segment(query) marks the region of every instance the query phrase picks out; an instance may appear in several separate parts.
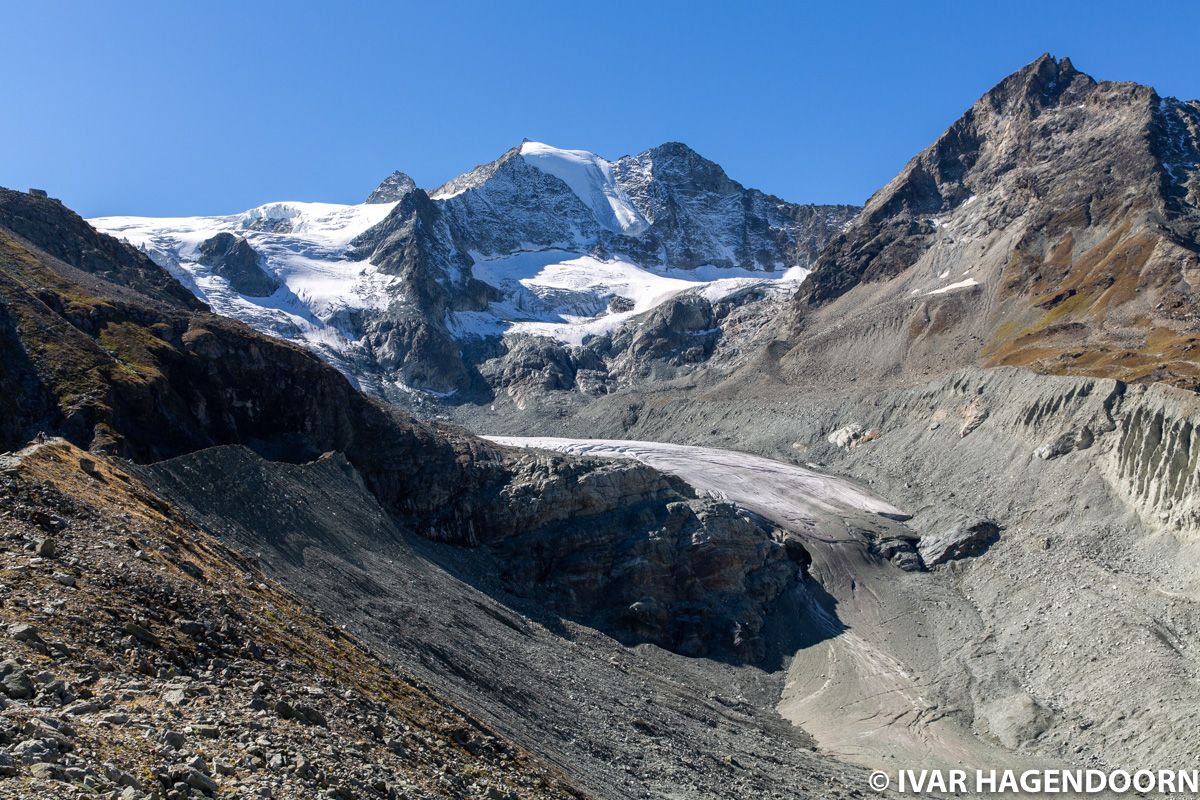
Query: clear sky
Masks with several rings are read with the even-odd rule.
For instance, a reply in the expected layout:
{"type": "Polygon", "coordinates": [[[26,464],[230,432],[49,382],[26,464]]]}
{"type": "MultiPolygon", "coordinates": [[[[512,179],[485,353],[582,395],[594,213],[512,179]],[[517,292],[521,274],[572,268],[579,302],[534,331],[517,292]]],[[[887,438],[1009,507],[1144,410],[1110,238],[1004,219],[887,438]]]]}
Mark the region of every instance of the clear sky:
{"type": "Polygon", "coordinates": [[[5,35],[1,66],[0,186],[45,188],[85,215],[230,213],[279,199],[358,202],[392,169],[402,169],[430,188],[528,138],[616,157],[673,139],[686,142],[742,182],[796,201],[861,203],[994,83],[1046,51],[1071,57],[1076,67],[1098,78],[1149,83],[1168,96],[1200,98],[1200,3],[1194,2],[832,2],[458,2],[81,2],[0,0],[5,35]]]}

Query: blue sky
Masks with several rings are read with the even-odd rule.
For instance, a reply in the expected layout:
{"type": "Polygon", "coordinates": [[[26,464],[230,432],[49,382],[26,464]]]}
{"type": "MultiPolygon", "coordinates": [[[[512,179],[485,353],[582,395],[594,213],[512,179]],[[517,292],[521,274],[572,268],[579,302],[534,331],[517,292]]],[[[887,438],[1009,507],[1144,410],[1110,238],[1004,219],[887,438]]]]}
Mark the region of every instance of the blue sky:
{"type": "Polygon", "coordinates": [[[279,199],[357,202],[392,169],[404,169],[423,186],[434,186],[528,138],[615,157],[673,139],[686,142],[743,182],[795,201],[862,202],[999,79],[1046,51],[1071,57],[1076,67],[1098,78],[1149,83],[1165,94],[1200,98],[1200,60],[1197,55],[1200,3],[1031,2],[849,3],[608,2],[604,3],[334,3],[0,2],[8,35],[0,54],[4,124],[0,126],[0,186],[46,188],[85,215],[229,213],[279,199]]]}

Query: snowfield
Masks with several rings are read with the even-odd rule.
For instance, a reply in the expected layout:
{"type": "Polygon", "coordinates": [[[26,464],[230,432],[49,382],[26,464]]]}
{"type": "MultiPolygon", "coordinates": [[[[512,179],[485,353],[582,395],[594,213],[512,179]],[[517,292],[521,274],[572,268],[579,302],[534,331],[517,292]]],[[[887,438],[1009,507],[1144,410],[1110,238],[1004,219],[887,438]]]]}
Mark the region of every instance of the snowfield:
{"type": "Polygon", "coordinates": [[[979,285],[978,281],[972,277],[937,289],[926,292],[925,295],[937,295],[950,293],[969,288],[974,287],[979,285]]]}
{"type": "MultiPolygon", "coordinates": [[[[350,260],[347,255],[351,241],[386,218],[396,203],[347,205],[299,202],[274,202],[235,215],[168,218],[113,216],[88,220],[96,229],[132,243],[169,271],[217,313],[247,322],[261,331],[310,346],[338,363],[355,345],[338,323],[338,312],[356,309],[384,309],[396,298],[392,277],[379,273],[371,262],[350,260]],[[283,284],[267,298],[238,294],[227,281],[196,260],[200,243],[223,231],[245,238],[262,257],[262,268],[283,284]]],[[[550,337],[570,345],[581,345],[588,337],[604,334],[679,294],[695,290],[713,302],[755,285],[776,293],[795,290],[809,272],[800,266],[776,273],[725,267],[701,267],[696,269],[646,268],[622,259],[605,259],[561,250],[525,252],[490,260],[475,252],[474,276],[501,290],[505,298],[482,312],[454,312],[447,321],[452,332],[461,337],[522,333],[550,337]],[[619,299],[620,310],[610,310],[610,303],[619,299]]],[[[551,151],[576,154],[581,173],[609,174],[579,151],[551,151]]],[[[615,220],[623,218],[614,204],[609,213],[615,220]]],[[[534,157],[546,161],[545,150],[534,149],[534,157]]],[[[607,192],[602,181],[593,200],[607,192]]],[[[553,160],[547,169],[565,170],[553,160]]]]}
{"type": "Polygon", "coordinates": [[[300,342],[329,355],[343,354],[352,344],[337,326],[337,313],[348,309],[385,307],[392,278],[378,273],[370,262],[349,260],[346,255],[352,240],[384,219],[395,203],[348,205],[308,202],[274,202],[235,215],[168,218],[113,216],[87,220],[97,229],[136,246],[169,271],[217,313],[239,319],[264,332],[300,342]],[[245,238],[261,257],[260,267],[282,283],[279,289],[267,297],[250,297],[239,294],[221,277],[197,261],[200,244],[223,231],[245,238]]]}
{"type": "Polygon", "coordinates": [[[697,291],[713,303],[747,287],[760,286],[770,291],[787,292],[799,286],[809,271],[800,267],[773,274],[733,268],[700,268],[691,270],[649,269],[621,259],[603,259],[561,251],[526,252],[507,258],[476,262],[472,274],[502,291],[506,299],[481,312],[457,312],[450,317],[451,329],[461,335],[494,336],[508,332],[546,336],[571,345],[581,345],[590,337],[614,331],[624,323],[682,293],[697,291]],[[617,299],[625,301],[620,310],[610,310],[610,304],[617,299]]]}

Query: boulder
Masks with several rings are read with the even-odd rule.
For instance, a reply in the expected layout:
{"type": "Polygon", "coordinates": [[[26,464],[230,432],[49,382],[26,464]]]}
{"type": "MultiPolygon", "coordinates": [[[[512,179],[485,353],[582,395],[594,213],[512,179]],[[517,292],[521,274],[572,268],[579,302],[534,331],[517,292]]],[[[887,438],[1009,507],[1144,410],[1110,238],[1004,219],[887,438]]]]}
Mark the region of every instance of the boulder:
{"type": "Polygon", "coordinates": [[[13,699],[29,699],[33,697],[34,687],[31,679],[18,662],[10,659],[0,662],[0,689],[9,697],[13,699]]]}
{"type": "Polygon", "coordinates": [[[27,623],[14,623],[8,627],[8,633],[14,640],[30,643],[36,643],[41,641],[41,637],[36,627],[27,623]]]}
{"type": "Polygon", "coordinates": [[[830,433],[827,437],[827,441],[837,447],[848,449],[860,438],[865,434],[865,429],[860,424],[852,423],[830,433]]]}
{"type": "Polygon", "coordinates": [[[993,544],[1000,539],[1000,528],[995,522],[985,519],[974,519],[964,521],[938,534],[921,538],[917,548],[926,566],[933,567],[955,560],[982,555],[993,544]]]}
{"type": "Polygon", "coordinates": [[[923,571],[925,566],[913,540],[902,537],[887,537],[874,542],[871,546],[871,552],[890,561],[902,570],[912,572],[923,571]]]}
{"type": "Polygon", "coordinates": [[[1022,690],[1012,695],[995,699],[981,706],[980,714],[989,732],[1007,748],[1016,749],[1040,736],[1050,725],[1053,720],[1052,715],[1033,698],[1022,690]]]}

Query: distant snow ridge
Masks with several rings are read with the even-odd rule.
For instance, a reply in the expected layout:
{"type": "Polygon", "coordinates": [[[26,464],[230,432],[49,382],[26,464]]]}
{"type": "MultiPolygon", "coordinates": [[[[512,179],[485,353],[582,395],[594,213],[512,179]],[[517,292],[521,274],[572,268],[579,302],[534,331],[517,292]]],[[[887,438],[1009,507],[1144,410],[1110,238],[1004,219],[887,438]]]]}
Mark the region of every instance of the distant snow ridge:
{"type": "Polygon", "coordinates": [[[682,143],[670,143],[612,162],[588,151],[562,149],[529,140],[426,194],[402,171],[389,175],[362,205],[278,201],[227,216],[170,218],[106,217],[90,221],[97,227],[146,251],[217,312],[314,349],[366,389],[450,393],[473,381],[464,353],[470,340],[518,334],[547,337],[571,348],[612,332],[682,293],[697,293],[712,303],[749,287],[761,287],[763,297],[791,291],[802,281],[817,250],[843,227],[857,209],[847,206],[799,206],[742,186],[682,143]],[[242,295],[228,279],[232,272],[201,264],[200,246],[220,233],[238,237],[239,267],[253,271],[254,255],[265,274],[254,285],[280,288],[262,297],[242,295]]]}
{"type": "Polygon", "coordinates": [[[396,203],[350,205],[304,202],[275,202],[256,207],[241,214],[206,217],[155,218],[116,216],[88,220],[96,228],[143,250],[219,314],[242,320],[261,331],[308,345],[349,373],[340,359],[355,348],[351,337],[338,326],[339,319],[348,310],[376,308],[387,304],[389,276],[379,274],[370,262],[346,257],[352,241],[385,218],[396,203]],[[265,297],[244,296],[212,269],[200,263],[200,244],[223,232],[245,238],[259,256],[259,266],[281,284],[275,292],[265,297]]]}

